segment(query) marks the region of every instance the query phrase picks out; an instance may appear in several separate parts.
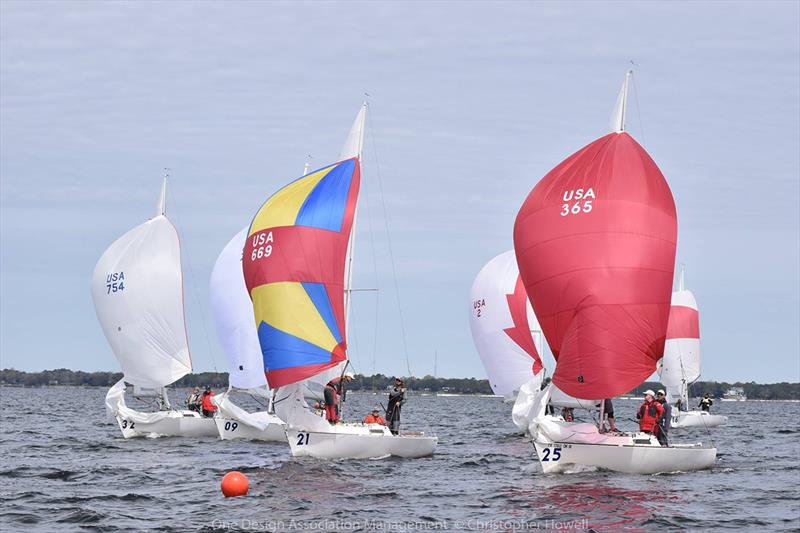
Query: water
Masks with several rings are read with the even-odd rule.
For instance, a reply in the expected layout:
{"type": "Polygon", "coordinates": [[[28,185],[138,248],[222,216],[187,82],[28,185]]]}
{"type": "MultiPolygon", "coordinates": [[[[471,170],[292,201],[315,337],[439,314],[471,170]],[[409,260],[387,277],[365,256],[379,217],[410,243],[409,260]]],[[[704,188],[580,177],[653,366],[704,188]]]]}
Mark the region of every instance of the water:
{"type": "MultiPolygon", "coordinates": [[[[70,530],[150,530],[183,531],[305,529],[350,530],[369,527],[402,532],[436,527],[454,530],[567,529],[628,530],[797,530],[800,526],[800,427],[800,403],[716,403],[713,411],[731,416],[728,425],[711,431],[720,452],[714,470],[683,474],[643,476],[601,472],[544,476],[534,459],[532,446],[513,430],[509,406],[493,398],[411,396],[404,413],[407,429],[434,429],[441,439],[435,455],[426,459],[324,462],[290,457],[287,444],[171,438],[124,440],[115,424],[106,419],[103,404],[105,389],[69,388],[0,388],[3,408],[1,453],[0,527],[3,531],[70,530]],[[225,472],[236,469],[246,473],[251,483],[248,497],[224,499],[218,485],[225,472]]],[[[363,416],[382,397],[352,394],[348,399],[347,414],[363,416]]],[[[630,427],[637,401],[616,401],[617,425],[630,427]]],[[[686,441],[710,439],[705,430],[682,433],[686,441]]],[[[186,394],[178,390],[174,401],[186,394]]]]}

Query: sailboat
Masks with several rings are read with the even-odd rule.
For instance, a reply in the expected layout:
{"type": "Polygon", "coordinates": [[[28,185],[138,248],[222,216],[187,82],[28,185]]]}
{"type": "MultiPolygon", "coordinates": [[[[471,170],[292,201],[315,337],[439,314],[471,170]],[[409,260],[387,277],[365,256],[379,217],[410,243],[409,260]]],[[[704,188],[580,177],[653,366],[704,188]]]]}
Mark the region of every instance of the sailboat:
{"type": "Polygon", "coordinates": [[[672,293],[671,304],[663,358],[658,363],[658,373],[667,393],[667,399],[671,404],[676,394],[679,400],[678,407],[673,409],[671,426],[675,428],[702,427],[716,427],[726,422],[728,417],[699,410],[689,410],[688,386],[700,377],[700,341],[698,305],[692,292],[685,288],[685,273],[682,265],[679,280],[679,290],[672,293]]]}
{"type": "Polygon", "coordinates": [[[245,285],[242,268],[242,255],[248,230],[246,226],[234,236],[222,250],[213,268],[209,284],[212,312],[218,336],[229,362],[229,387],[227,391],[213,397],[212,402],[219,408],[214,419],[221,440],[242,439],[286,442],[285,426],[281,420],[267,409],[251,413],[234,403],[230,396],[233,389],[247,392],[267,404],[271,401],[271,394],[266,381],[261,350],[253,318],[252,305],[245,285]]]}
{"type": "Polygon", "coordinates": [[[167,176],[165,176],[156,215],[122,235],[103,253],[93,272],[91,290],[94,306],[103,331],[123,370],[123,378],[108,390],[105,402],[108,410],[115,418],[125,438],[153,435],[174,436],[213,436],[217,434],[213,420],[193,411],[171,409],[166,387],[192,371],[192,366],[185,324],[179,235],[166,215],[167,176]],[[128,407],[125,402],[126,382],[132,384],[134,397],[151,399],[159,409],[154,412],[142,412],[128,407]]]}
{"type": "Polygon", "coordinates": [[[612,120],[612,131],[571,155],[542,178],[526,199],[517,216],[514,228],[514,247],[523,282],[556,363],[552,383],[536,396],[528,429],[544,473],[568,470],[578,466],[641,474],[703,469],[713,467],[717,449],[704,447],[701,443],[660,445],[655,436],[643,432],[611,433],[602,432],[603,401],[634,389],[652,375],[664,348],[671,298],[677,236],[677,217],[674,201],[667,182],[651,157],[625,130],[625,115],[631,71],[627,72],[612,120]],[[600,403],[599,424],[571,422],[545,412],[555,389],[575,399],[600,403]]]}
{"type": "Polygon", "coordinates": [[[249,228],[243,259],[244,277],[251,299],[268,382],[274,388],[274,411],[286,424],[291,453],[295,456],[310,456],[329,459],[346,458],[372,458],[389,456],[418,457],[432,454],[438,438],[420,433],[393,435],[385,426],[376,424],[330,424],[309,407],[305,399],[307,383],[336,371],[341,377],[347,362],[347,321],[349,316],[354,244],[353,232],[360,181],[360,164],[367,104],[360,109],[338,161],[299,178],[272,195],[257,212],[249,228]]]}
{"type": "Polygon", "coordinates": [[[503,397],[505,402],[515,402],[512,418],[520,431],[527,431],[528,424],[526,407],[530,408],[530,401],[540,389],[544,374],[544,369],[540,355],[543,351],[543,334],[530,304],[518,270],[514,251],[510,250],[495,257],[482,268],[472,286],[470,294],[470,324],[473,340],[495,394],[503,397]]]}

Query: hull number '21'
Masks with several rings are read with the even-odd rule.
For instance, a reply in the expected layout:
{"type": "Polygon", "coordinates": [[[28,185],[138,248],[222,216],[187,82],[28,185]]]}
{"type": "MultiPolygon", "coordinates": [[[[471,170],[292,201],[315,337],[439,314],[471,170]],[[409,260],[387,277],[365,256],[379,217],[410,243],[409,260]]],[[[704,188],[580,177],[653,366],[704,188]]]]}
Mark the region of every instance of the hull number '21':
{"type": "Polygon", "coordinates": [[[307,445],[309,441],[310,434],[308,433],[299,433],[298,436],[297,444],[298,446],[303,445],[307,445]]]}

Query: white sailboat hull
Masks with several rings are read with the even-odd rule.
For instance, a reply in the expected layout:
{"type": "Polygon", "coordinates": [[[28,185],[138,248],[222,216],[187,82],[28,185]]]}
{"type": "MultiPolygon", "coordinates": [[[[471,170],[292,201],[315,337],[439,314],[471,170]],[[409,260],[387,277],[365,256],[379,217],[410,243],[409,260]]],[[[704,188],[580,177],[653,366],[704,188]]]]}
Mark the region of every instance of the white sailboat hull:
{"type": "Polygon", "coordinates": [[[392,456],[408,458],[417,458],[432,455],[438,442],[438,438],[420,433],[403,434],[395,436],[385,427],[377,424],[341,424],[331,427],[331,431],[303,431],[289,428],[286,432],[292,455],[299,457],[306,456],[325,459],[372,459],[392,456]]]}
{"type": "Polygon", "coordinates": [[[220,416],[215,417],[214,420],[219,437],[223,440],[232,440],[237,439],[276,442],[286,442],[286,436],[285,426],[281,420],[273,415],[268,415],[265,413],[252,413],[256,416],[261,415],[269,417],[269,421],[264,429],[259,428],[237,419],[220,416]]]}
{"type": "Polygon", "coordinates": [[[686,412],[680,412],[676,415],[672,417],[671,428],[716,427],[727,422],[728,416],[714,415],[705,411],[688,411],[686,412]]]}
{"type": "Polygon", "coordinates": [[[165,436],[170,437],[180,436],[185,437],[217,437],[217,429],[213,419],[202,417],[197,412],[182,410],[184,411],[171,411],[163,413],[163,416],[152,422],[136,420],[132,417],[123,415],[119,413],[115,415],[116,419],[124,438],[149,437],[165,436]]]}
{"type": "Polygon", "coordinates": [[[534,442],[538,457],[544,473],[555,473],[567,471],[576,466],[586,466],[632,474],[652,474],[670,472],[702,470],[713,467],[716,457],[716,448],[703,448],[700,444],[663,447],[657,444],[634,444],[630,445],[559,443],[534,442]]]}

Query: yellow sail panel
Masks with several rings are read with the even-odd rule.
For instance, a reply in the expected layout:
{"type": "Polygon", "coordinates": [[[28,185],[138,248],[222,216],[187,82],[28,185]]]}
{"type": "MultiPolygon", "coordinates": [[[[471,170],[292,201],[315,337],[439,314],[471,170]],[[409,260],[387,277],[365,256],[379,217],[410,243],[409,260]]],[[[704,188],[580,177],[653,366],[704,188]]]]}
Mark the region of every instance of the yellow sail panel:
{"type": "Polygon", "coordinates": [[[328,352],[332,352],[339,343],[332,334],[328,326],[301,283],[295,282],[276,282],[255,287],[251,293],[257,327],[263,322],[272,327],[318,347],[328,352]]]}
{"type": "Polygon", "coordinates": [[[315,187],[335,166],[330,166],[303,177],[291,183],[270,197],[262,206],[256,215],[250,227],[249,236],[265,229],[277,227],[294,225],[298,214],[308,196],[315,187]]]}

